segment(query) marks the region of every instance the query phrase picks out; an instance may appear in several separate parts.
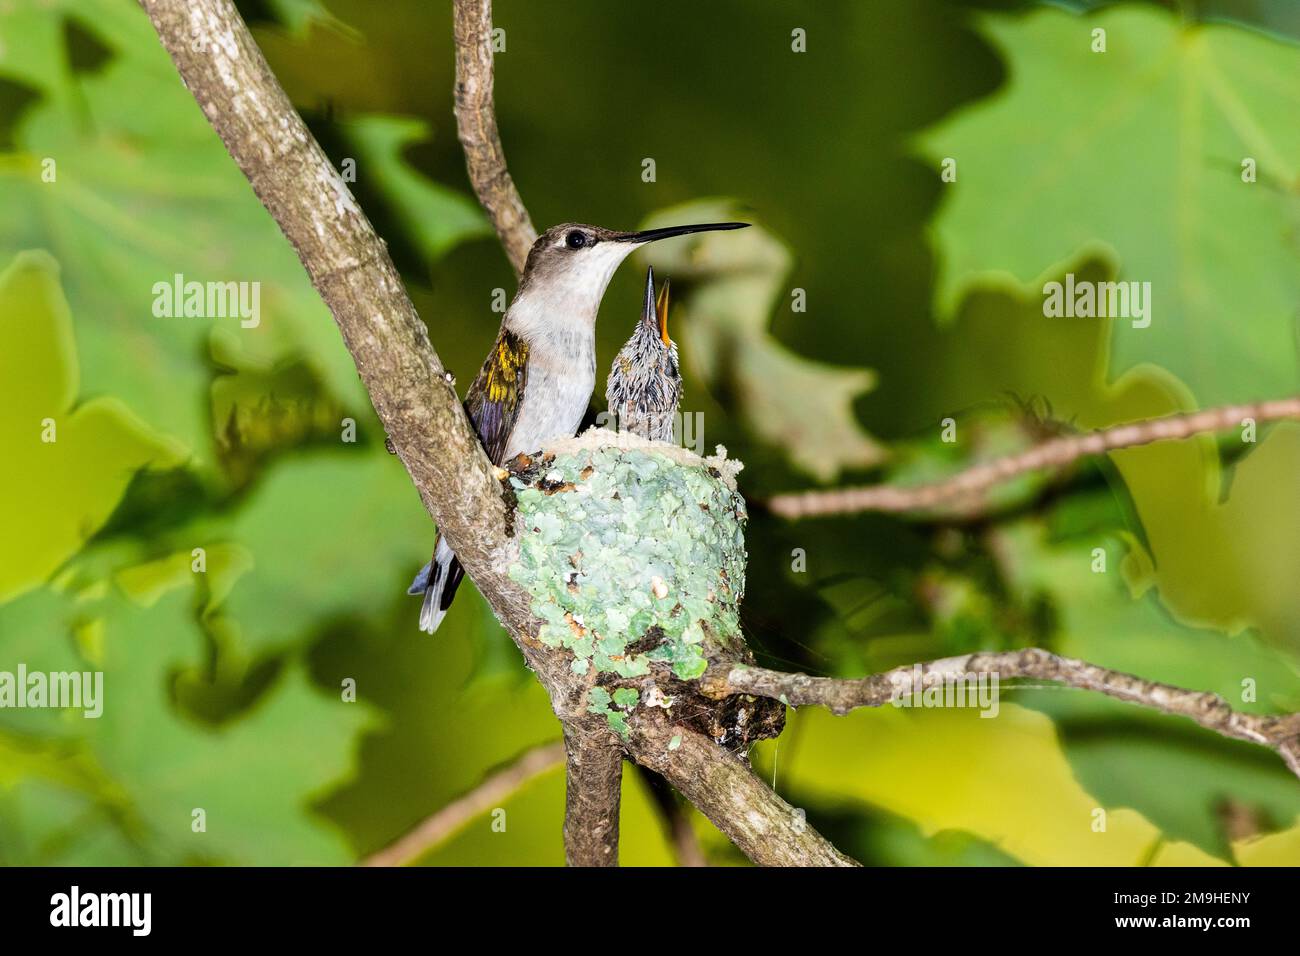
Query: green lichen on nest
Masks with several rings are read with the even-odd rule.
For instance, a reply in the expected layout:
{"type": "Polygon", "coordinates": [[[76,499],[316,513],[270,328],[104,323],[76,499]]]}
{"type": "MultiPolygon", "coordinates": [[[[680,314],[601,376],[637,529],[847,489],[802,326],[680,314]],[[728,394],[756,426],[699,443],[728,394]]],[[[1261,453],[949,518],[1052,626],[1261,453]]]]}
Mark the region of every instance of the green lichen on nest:
{"type": "MultiPolygon", "coordinates": [[[[697,679],[707,669],[710,652],[742,645],[738,615],[744,587],[744,501],[706,460],[684,464],[648,447],[593,447],[564,452],[531,473],[510,478],[518,504],[514,523],[519,539],[519,558],[509,575],[532,595],[532,610],[544,623],[537,638],[544,644],[573,651],[575,673],[634,678],[648,674],[653,662],[662,662],[681,680],[697,679]]],[[[619,718],[616,707],[627,711],[637,703],[632,696],[602,693],[597,701],[589,698],[592,711],[619,718]]]]}

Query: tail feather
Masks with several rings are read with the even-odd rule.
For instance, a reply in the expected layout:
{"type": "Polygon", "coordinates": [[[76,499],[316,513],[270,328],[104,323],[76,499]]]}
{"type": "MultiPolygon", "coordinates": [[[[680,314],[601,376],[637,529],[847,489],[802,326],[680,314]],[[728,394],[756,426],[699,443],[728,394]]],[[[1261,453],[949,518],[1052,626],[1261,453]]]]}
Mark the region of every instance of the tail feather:
{"type": "Polygon", "coordinates": [[[422,568],[413,581],[407,593],[424,595],[419,620],[420,630],[432,634],[436,631],[450,606],[463,575],[463,569],[445,540],[439,536],[432,560],[422,568]]]}
{"type": "Polygon", "coordinates": [[[434,565],[432,560],[423,566],[417,574],[407,591],[408,595],[422,595],[429,586],[430,577],[433,571],[434,565]]]}

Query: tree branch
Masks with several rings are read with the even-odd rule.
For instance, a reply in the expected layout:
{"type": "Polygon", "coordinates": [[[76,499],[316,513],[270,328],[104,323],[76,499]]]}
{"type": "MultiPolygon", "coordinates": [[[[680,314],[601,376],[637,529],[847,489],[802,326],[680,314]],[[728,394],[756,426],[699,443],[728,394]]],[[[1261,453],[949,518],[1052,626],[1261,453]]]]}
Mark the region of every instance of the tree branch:
{"type": "Polygon", "coordinates": [[[564,829],[566,866],[618,866],[619,822],[623,760],[623,748],[609,730],[566,723],[564,733],[566,757],[566,807],[564,829]]]}
{"type": "Polygon", "coordinates": [[[975,500],[996,485],[1031,471],[1061,468],[1084,457],[1165,440],[1184,439],[1196,434],[1236,428],[1248,417],[1258,423],[1287,419],[1300,419],[1300,396],[1251,404],[1220,407],[1132,423],[1084,434],[1051,439],[1023,452],[973,466],[949,478],[934,483],[910,487],[884,485],[778,494],[766,502],[771,511],[788,519],[869,512],[903,513],[925,511],[947,504],[975,500]]]}
{"type": "Polygon", "coordinates": [[[995,673],[999,679],[1034,678],[1088,690],[1173,715],[1185,717],[1224,736],[1260,744],[1277,751],[1292,771],[1300,777],[1300,714],[1270,716],[1247,714],[1233,710],[1222,697],[1148,680],[1035,648],[1018,651],[974,654],[901,667],[860,679],[821,678],[744,666],[705,676],[704,689],[712,696],[749,694],[782,700],[792,706],[820,705],[840,716],[857,707],[877,707],[959,677],[995,673]]]}
{"type": "Polygon", "coordinates": [[[527,211],[508,171],[495,117],[491,0],[455,0],[453,11],[456,58],[455,112],[459,136],[465,155],[468,174],[480,203],[487,212],[517,275],[522,274],[528,253],[537,235],[527,211]]]}
{"type": "Polygon", "coordinates": [[[857,866],[856,862],[839,851],[807,823],[804,814],[786,802],[757,777],[741,759],[717,747],[712,741],[690,730],[672,725],[660,716],[638,713],[633,720],[635,731],[631,738],[631,749],[638,762],[663,776],[725,834],[754,863],[765,866],[857,866]]]}
{"type": "Polygon", "coordinates": [[[510,765],[490,775],[477,787],[438,810],[390,845],[363,860],[360,865],[371,867],[392,867],[412,862],[443,842],[470,820],[499,804],[530,781],[554,768],[564,759],[564,745],[558,741],[530,749],[510,765]]]}

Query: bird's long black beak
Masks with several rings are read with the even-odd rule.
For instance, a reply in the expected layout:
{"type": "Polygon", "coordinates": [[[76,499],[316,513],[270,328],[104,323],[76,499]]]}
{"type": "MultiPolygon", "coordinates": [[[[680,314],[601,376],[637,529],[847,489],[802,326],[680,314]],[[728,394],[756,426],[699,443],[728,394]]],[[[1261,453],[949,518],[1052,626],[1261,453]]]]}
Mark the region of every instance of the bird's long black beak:
{"type": "Polygon", "coordinates": [[[650,330],[659,336],[665,347],[671,347],[672,343],[667,330],[668,297],[669,282],[665,280],[656,300],[656,293],[653,269],[648,267],[644,302],[641,320],[650,330]]]}
{"type": "Polygon", "coordinates": [[[736,222],[725,222],[674,226],[619,234],[614,237],[615,241],[623,241],[641,244],[675,237],[688,234],[711,231],[733,230],[748,227],[750,223],[736,222]]]}
{"type": "Polygon", "coordinates": [[[657,331],[656,292],[653,269],[648,266],[644,301],[641,319],[644,324],[657,331]]]}

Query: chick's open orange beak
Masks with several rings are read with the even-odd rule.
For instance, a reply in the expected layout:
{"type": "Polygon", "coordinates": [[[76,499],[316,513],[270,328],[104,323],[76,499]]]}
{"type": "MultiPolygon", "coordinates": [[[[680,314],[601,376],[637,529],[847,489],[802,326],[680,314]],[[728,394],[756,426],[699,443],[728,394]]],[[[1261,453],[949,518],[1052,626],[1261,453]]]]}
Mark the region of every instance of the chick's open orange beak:
{"type": "Polygon", "coordinates": [[[656,310],[661,338],[665,347],[671,347],[672,343],[668,333],[669,280],[665,280],[658,295],[656,310]]]}

